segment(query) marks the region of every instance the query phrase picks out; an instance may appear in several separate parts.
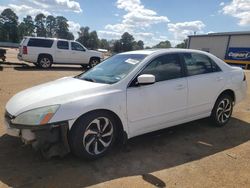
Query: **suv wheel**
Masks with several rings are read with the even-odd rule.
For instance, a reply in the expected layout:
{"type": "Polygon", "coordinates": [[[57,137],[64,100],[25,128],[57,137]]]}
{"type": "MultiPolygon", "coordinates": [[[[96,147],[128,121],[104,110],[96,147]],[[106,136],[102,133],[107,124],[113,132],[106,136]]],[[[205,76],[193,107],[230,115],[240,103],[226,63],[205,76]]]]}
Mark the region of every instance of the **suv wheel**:
{"type": "Polygon", "coordinates": [[[100,59],[96,58],[91,58],[90,62],[89,63],[90,68],[92,68],[98,64],[100,63],[100,59]]]}
{"type": "Polygon", "coordinates": [[[69,141],[71,150],[75,155],[79,157],[83,157],[89,159],[95,159],[100,157],[104,155],[109,151],[113,144],[115,140],[116,136],[116,132],[115,119],[109,113],[105,112],[95,112],[86,115],[78,119],[70,131],[69,136],[69,141]]]}
{"type": "Polygon", "coordinates": [[[51,67],[52,63],[52,58],[49,56],[40,56],[38,60],[38,65],[42,68],[47,68],[51,67]]]}
{"type": "Polygon", "coordinates": [[[228,95],[223,95],[218,98],[212,111],[211,118],[216,124],[216,126],[220,126],[218,127],[225,125],[229,120],[232,114],[233,108],[233,102],[232,97],[231,97],[228,95]]]}

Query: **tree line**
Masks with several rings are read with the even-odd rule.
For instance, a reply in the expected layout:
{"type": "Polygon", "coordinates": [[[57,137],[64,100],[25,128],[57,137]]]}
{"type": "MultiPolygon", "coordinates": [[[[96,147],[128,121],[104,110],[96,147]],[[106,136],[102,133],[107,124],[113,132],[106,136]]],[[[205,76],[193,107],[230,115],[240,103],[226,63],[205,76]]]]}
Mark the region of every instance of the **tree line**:
{"type": "MultiPolygon", "coordinates": [[[[29,36],[46,37],[59,38],[63,39],[74,40],[74,35],[69,30],[68,20],[62,16],[57,16],[55,17],[52,15],[45,16],[45,15],[41,13],[36,15],[34,19],[29,15],[23,18],[20,24],[18,18],[18,17],[12,9],[8,8],[2,11],[0,15],[0,42],[12,42],[17,43],[21,41],[24,36],[29,36]]],[[[96,31],[90,31],[90,27],[81,27],[78,33],[78,38],[75,40],[82,44],[86,47],[90,49],[96,49],[100,48],[105,49],[117,53],[127,51],[145,49],[143,40],[136,41],[133,36],[127,32],[124,33],[119,40],[113,40],[99,39],[96,31]]],[[[151,48],[171,48],[171,43],[167,40],[168,41],[163,41],[156,45],[151,48]]],[[[176,47],[185,48],[187,42],[186,40],[182,43],[177,45],[176,47]]],[[[145,48],[150,48],[149,46],[145,48]]]]}

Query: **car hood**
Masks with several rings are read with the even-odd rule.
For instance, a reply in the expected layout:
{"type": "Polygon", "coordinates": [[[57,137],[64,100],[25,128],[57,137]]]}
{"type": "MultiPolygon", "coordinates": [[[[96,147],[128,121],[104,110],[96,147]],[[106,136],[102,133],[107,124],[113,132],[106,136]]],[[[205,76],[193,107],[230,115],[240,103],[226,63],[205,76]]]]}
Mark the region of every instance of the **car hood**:
{"type": "Polygon", "coordinates": [[[21,113],[32,109],[41,107],[46,106],[58,104],[63,104],[71,101],[77,98],[86,96],[87,95],[96,94],[99,90],[104,90],[111,85],[105,84],[95,83],[82,80],[70,77],[66,77],[57,80],[36,86],[22,91],[13,96],[8,102],[6,106],[7,112],[14,116],[15,116],[21,113]]]}

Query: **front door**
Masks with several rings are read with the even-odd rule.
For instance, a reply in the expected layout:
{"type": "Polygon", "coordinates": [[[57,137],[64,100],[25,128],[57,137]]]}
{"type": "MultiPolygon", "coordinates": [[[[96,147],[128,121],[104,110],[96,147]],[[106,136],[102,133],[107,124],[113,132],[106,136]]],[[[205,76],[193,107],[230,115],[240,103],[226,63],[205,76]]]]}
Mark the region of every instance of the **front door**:
{"type": "Polygon", "coordinates": [[[71,58],[73,63],[78,64],[88,64],[89,62],[89,58],[85,48],[83,46],[76,42],[71,42],[71,58]]]}
{"type": "Polygon", "coordinates": [[[149,85],[143,85],[139,86],[135,84],[137,77],[127,89],[127,110],[129,129],[130,134],[134,136],[167,127],[166,123],[175,121],[183,119],[186,117],[187,95],[187,80],[183,76],[183,67],[180,62],[178,54],[168,54],[158,57],[149,63],[146,67],[139,75],[146,74],[151,74],[155,76],[156,80],[155,84],[149,85]]]}

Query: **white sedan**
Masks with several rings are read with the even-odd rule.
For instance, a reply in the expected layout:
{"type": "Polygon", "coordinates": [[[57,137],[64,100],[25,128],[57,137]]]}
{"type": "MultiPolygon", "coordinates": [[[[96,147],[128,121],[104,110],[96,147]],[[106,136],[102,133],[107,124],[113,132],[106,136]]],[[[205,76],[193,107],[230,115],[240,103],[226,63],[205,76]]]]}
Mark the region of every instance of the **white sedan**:
{"type": "Polygon", "coordinates": [[[25,143],[31,143],[33,147],[39,149],[48,157],[58,154],[63,155],[71,151],[77,156],[94,159],[102,156],[107,153],[116,141],[129,139],[135,136],[206,117],[210,117],[216,126],[224,126],[229,120],[233,110],[233,106],[245,97],[247,84],[243,70],[239,68],[230,66],[211,54],[195,50],[173,49],[166,49],[162,50],[147,50],[127,52],[113,56],[86,72],[77,76],[63,78],[27,89],[13,96],[7,103],[5,116],[7,132],[9,135],[21,137],[25,143]]]}

